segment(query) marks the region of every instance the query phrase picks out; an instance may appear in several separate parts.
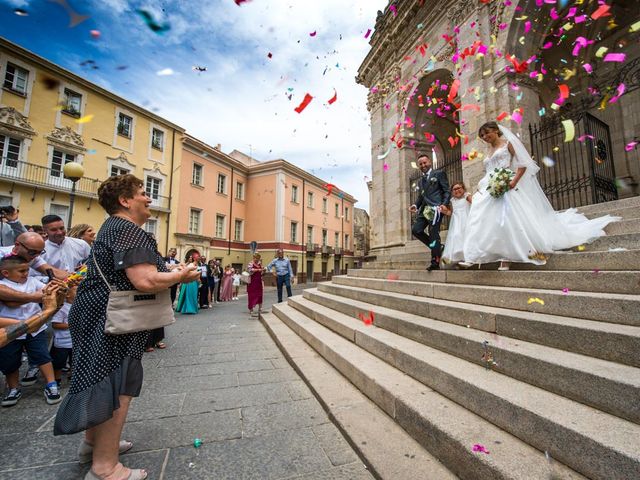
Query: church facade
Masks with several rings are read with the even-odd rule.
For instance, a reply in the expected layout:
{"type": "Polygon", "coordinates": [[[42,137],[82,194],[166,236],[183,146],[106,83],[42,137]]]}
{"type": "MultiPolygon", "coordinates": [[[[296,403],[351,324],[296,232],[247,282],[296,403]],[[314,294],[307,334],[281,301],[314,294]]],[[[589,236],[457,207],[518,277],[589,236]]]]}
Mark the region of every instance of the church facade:
{"type": "Polygon", "coordinates": [[[408,0],[390,3],[383,12],[378,12],[370,51],[360,67],[356,81],[369,89],[367,107],[370,113],[372,137],[371,244],[372,254],[405,245],[410,239],[411,213],[407,210],[416,194],[415,183],[420,173],[414,165],[419,152],[434,156],[436,167],[446,170],[451,183],[463,180],[471,193],[483,173],[482,160],[487,149],[477,137],[478,127],[492,119],[516,132],[541,166],[539,181],[556,210],[613,200],[639,194],[640,166],[640,24],[640,7],[635,0],[619,0],[603,7],[595,2],[572,3],[537,0],[504,0],[446,1],[408,0]]]}

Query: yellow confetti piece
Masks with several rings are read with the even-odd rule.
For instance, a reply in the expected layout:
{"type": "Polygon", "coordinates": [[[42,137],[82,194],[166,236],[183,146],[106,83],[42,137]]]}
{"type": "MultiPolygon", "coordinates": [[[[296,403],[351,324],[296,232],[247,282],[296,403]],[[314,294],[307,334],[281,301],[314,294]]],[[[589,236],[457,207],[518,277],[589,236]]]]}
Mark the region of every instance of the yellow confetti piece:
{"type": "Polygon", "coordinates": [[[415,169],[418,169],[418,167],[416,163],[417,162],[411,162],[411,167],[415,169]]]}
{"type": "Polygon", "coordinates": [[[565,137],[564,142],[569,142],[573,140],[575,136],[575,126],[572,120],[568,119],[562,121],[563,126],[565,131],[565,137]]]}
{"type": "Polygon", "coordinates": [[[527,303],[530,305],[534,303],[536,303],[540,304],[544,306],[545,302],[541,299],[536,297],[532,297],[528,299],[527,303]]]}
{"type": "Polygon", "coordinates": [[[492,70],[491,69],[487,69],[489,70],[485,70],[483,73],[483,76],[486,76],[491,74],[492,72],[492,70]]]}
{"type": "Polygon", "coordinates": [[[94,117],[94,114],[90,114],[85,116],[84,116],[75,120],[76,123],[81,124],[87,123],[91,121],[94,117]]]}
{"type": "Polygon", "coordinates": [[[489,91],[491,92],[489,93],[495,93],[499,90],[494,86],[491,86],[489,91]]]}
{"type": "Polygon", "coordinates": [[[629,31],[631,32],[635,32],[639,30],[640,30],[640,21],[637,22],[631,25],[629,31]]]}
{"type": "Polygon", "coordinates": [[[557,111],[560,107],[556,103],[552,103],[550,106],[550,107],[552,110],[557,111]]]}
{"type": "Polygon", "coordinates": [[[579,245],[577,248],[578,251],[583,251],[587,248],[583,245],[579,245]]]}
{"type": "Polygon", "coordinates": [[[525,41],[525,37],[523,36],[521,36],[518,41],[521,45],[524,45],[525,41]]]}
{"type": "Polygon", "coordinates": [[[515,19],[515,20],[520,21],[525,20],[529,17],[524,15],[523,16],[516,18],[515,19]]]}
{"type": "Polygon", "coordinates": [[[596,52],[595,56],[599,58],[602,58],[604,54],[608,51],[608,47],[601,46],[596,52]]]}
{"type": "Polygon", "coordinates": [[[569,23],[566,23],[562,28],[563,30],[568,31],[572,29],[573,28],[573,24],[569,23]]]}

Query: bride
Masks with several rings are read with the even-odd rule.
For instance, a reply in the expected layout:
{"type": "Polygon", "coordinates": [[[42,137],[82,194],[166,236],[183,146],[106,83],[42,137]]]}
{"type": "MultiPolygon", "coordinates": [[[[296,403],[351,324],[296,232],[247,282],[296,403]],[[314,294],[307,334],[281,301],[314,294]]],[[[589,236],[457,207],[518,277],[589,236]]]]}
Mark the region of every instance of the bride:
{"type": "Polygon", "coordinates": [[[478,184],[478,190],[474,195],[469,214],[464,246],[465,265],[477,263],[501,262],[499,270],[508,270],[510,262],[532,263],[539,265],[546,263],[546,254],[592,241],[596,238],[605,235],[603,229],[606,225],[620,219],[609,215],[590,220],[573,208],[562,212],[555,212],[545,195],[536,177],[539,167],[533,160],[520,140],[510,130],[492,121],[484,124],[479,130],[479,137],[491,147],[490,153],[484,160],[485,174],[478,184]],[[508,168],[516,173],[510,183],[510,188],[501,198],[495,198],[486,190],[489,182],[489,175],[497,168],[508,168]]]}

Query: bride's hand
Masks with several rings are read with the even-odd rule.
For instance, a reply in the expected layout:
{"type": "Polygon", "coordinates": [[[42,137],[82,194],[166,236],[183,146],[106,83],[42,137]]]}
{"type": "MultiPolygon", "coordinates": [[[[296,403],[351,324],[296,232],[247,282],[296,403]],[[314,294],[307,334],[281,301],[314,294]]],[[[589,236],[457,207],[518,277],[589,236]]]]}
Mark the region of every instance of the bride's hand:
{"type": "Polygon", "coordinates": [[[510,189],[515,189],[517,185],[518,182],[514,180],[511,180],[510,184],[509,182],[510,189]]]}

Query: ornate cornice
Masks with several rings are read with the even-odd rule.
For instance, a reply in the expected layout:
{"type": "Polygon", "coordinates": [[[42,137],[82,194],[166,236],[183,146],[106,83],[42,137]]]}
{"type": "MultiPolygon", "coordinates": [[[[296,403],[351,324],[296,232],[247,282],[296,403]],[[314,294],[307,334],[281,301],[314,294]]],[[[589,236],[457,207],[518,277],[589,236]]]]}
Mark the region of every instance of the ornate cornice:
{"type": "Polygon", "coordinates": [[[37,134],[29,123],[26,116],[19,112],[14,107],[0,107],[0,130],[10,135],[18,136],[24,138],[31,138],[37,134]]]}
{"type": "Polygon", "coordinates": [[[82,153],[86,150],[82,136],[72,130],[68,127],[57,127],[50,133],[46,137],[50,142],[63,148],[74,151],[78,153],[82,153]]]}
{"type": "Polygon", "coordinates": [[[448,19],[455,25],[461,25],[467,17],[477,10],[477,6],[474,1],[466,0],[458,0],[458,2],[450,7],[447,14],[448,19]]]}
{"type": "Polygon", "coordinates": [[[107,157],[107,160],[113,161],[118,163],[127,165],[133,168],[135,168],[135,164],[129,161],[129,160],[125,152],[121,151],[119,155],[116,157],[107,157]]]}

